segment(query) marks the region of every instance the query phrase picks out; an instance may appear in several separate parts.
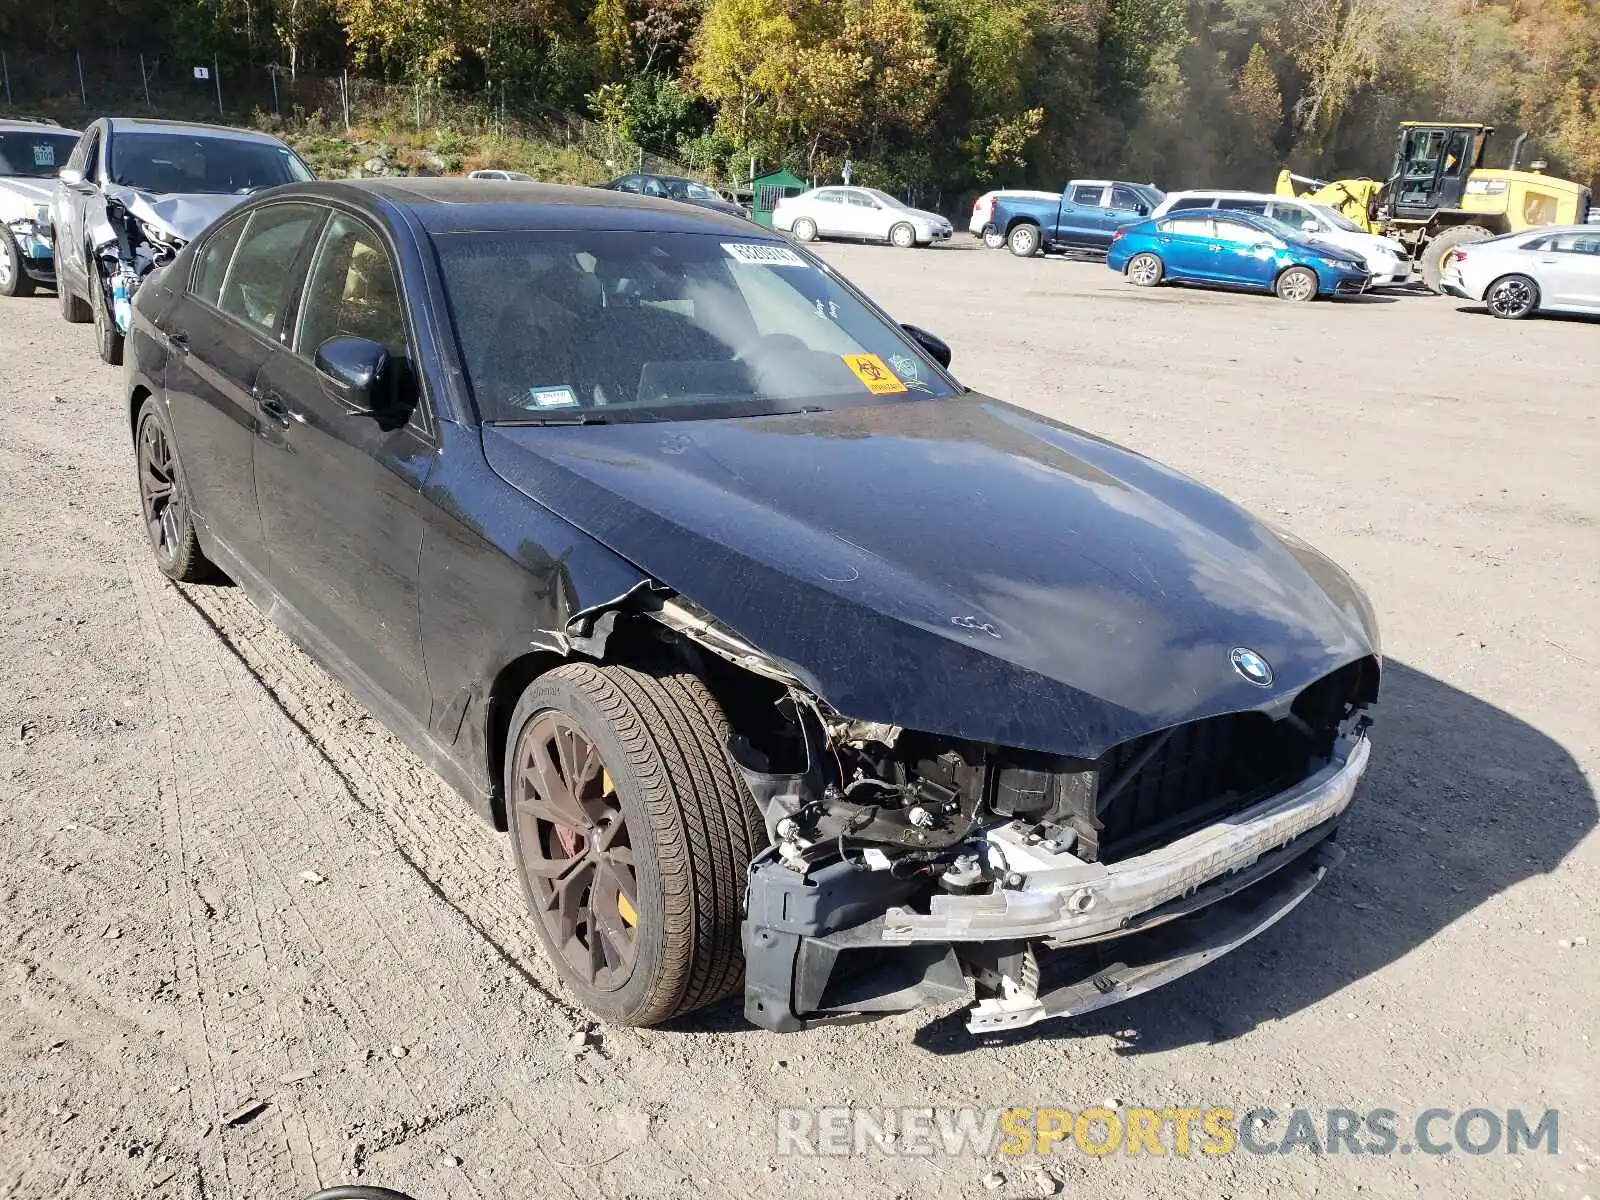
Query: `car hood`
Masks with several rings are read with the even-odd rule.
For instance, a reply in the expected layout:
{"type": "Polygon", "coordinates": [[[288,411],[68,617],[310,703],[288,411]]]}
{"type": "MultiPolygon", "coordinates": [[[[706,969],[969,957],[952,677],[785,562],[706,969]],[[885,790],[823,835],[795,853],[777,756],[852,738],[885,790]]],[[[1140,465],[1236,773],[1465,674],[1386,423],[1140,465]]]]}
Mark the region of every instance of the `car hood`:
{"type": "Polygon", "coordinates": [[[1342,572],[1303,544],[1281,538],[1221,495],[1129,451],[994,400],[971,393],[961,399],[891,404],[770,418],[558,428],[484,427],[484,452],[496,473],[781,661],[842,714],[958,737],[1087,758],[1150,730],[1225,712],[1268,707],[1339,666],[1377,650],[1366,599],[1342,572]],[[1273,664],[1277,681],[1267,690],[1245,681],[1229,664],[1233,647],[1250,647],[1273,664]]]}
{"type": "Polygon", "coordinates": [[[41,206],[48,207],[52,200],[55,179],[38,179],[12,176],[0,178],[0,220],[13,220],[34,217],[41,206]]]}
{"type": "Polygon", "coordinates": [[[121,202],[131,215],[144,224],[152,224],[170,234],[180,242],[187,242],[195,237],[220,216],[246,200],[249,196],[230,194],[156,194],[121,185],[108,185],[105,190],[106,197],[121,202]]]}
{"type": "Polygon", "coordinates": [[[904,216],[935,225],[936,226],[948,223],[946,218],[939,214],[927,211],[907,207],[898,211],[904,216]]]}

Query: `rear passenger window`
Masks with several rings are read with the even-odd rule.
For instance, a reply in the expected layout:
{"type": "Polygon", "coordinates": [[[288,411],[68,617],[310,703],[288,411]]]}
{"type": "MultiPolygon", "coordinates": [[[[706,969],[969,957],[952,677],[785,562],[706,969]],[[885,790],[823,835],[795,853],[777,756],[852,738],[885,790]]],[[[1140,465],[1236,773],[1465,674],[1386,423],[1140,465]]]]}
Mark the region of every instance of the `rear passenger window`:
{"type": "Polygon", "coordinates": [[[1104,185],[1084,185],[1073,188],[1072,203],[1088,206],[1098,206],[1104,193],[1104,185]]]}
{"type": "Polygon", "coordinates": [[[1213,201],[1206,197],[1186,197],[1174,201],[1168,210],[1172,212],[1201,209],[1208,209],[1212,207],[1213,201]]]}
{"type": "Polygon", "coordinates": [[[275,333],[291,296],[295,265],[306,237],[325,214],[325,210],[306,204],[276,204],[252,212],[226,274],[218,306],[225,312],[266,333],[275,333]]]}
{"type": "Polygon", "coordinates": [[[1223,199],[1218,201],[1218,208],[1233,211],[1247,212],[1259,215],[1265,215],[1268,207],[1268,202],[1242,199],[1223,199]]]}
{"type": "Polygon", "coordinates": [[[338,336],[360,337],[383,344],[396,359],[407,355],[406,323],[395,274],[383,242],[367,225],[344,213],[336,213],[327,226],[308,277],[296,346],[298,352],[309,359],[325,341],[338,336]]]}
{"type": "Polygon", "coordinates": [[[236,247],[249,218],[242,216],[229,221],[209,237],[197,253],[190,291],[193,295],[214,306],[219,304],[223,284],[236,247]]]}

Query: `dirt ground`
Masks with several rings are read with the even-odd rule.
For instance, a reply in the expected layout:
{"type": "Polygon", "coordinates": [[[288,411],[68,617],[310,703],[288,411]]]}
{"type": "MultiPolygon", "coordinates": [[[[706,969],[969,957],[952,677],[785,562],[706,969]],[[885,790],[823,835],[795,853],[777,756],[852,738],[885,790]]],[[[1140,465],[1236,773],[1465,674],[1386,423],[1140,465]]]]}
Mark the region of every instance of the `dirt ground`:
{"type": "Polygon", "coordinates": [[[947,1011],[781,1037],[745,1027],[736,1002],[652,1032],[592,1028],[568,1004],[527,929],[505,844],[230,588],[170,586],[150,563],[139,523],[118,373],[98,365],[88,328],[65,326],[50,295],[0,303],[0,1197],[293,1197],[343,1181],[385,1182],[425,1200],[476,1197],[1023,1196],[1270,1196],[1583,1197],[1600,1191],[1600,860],[1595,781],[1600,762],[1600,326],[1578,321],[1497,322],[1450,299],[1408,295],[1298,307],[1264,298],[1128,287],[1098,264],[1014,258],[960,244],[923,252],[828,246],[823,252],[897,315],[947,336],[964,382],[1147,452],[1216,486],[1334,555],[1371,590],[1389,655],[1372,770],[1345,829],[1346,860],[1302,908],[1222,964],[1102,1014],[979,1042],[947,1011]],[[774,1111],[783,1106],[1088,1106],[1395,1109],[1406,1123],[1424,1108],[1559,1109],[1559,1154],[1087,1156],[1071,1148],[1040,1158],[777,1157],[774,1111]]]}

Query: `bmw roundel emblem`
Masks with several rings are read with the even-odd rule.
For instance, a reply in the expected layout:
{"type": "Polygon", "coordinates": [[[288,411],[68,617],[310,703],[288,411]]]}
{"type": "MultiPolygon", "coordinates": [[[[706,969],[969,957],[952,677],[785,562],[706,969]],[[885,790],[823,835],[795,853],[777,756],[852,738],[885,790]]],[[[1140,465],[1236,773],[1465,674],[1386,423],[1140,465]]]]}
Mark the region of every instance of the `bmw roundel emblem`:
{"type": "Polygon", "coordinates": [[[1272,667],[1261,655],[1246,647],[1234,647],[1230,654],[1230,660],[1234,669],[1243,679],[1252,684],[1263,688],[1272,686],[1275,677],[1272,667]]]}

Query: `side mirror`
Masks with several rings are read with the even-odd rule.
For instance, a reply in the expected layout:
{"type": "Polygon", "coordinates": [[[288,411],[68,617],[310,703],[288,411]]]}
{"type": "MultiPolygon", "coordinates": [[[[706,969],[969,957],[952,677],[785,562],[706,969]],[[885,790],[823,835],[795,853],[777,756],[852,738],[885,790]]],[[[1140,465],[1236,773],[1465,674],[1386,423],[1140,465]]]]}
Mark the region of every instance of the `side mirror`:
{"type": "Polygon", "coordinates": [[[1317,232],[1319,229],[1319,224],[1315,220],[1307,219],[1301,223],[1300,228],[1306,232],[1317,232]]]}
{"type": "Polygon", "coordinates": [[[384,384],[392,382],[391,358],[386,347],[365,337],[339,336],[327,340],[318,347],[314,356],[314,366],[326,377],[330,391],[340,400],[358,410],[357,415],[385,418],[394,414],[396,405],[387,402],[384,384]]]}
{"type": "Polygon", "coordinates": [[[907,334],[943,368],[949,368],[952,357],[951,348],[945,341],[933,334],[914,325],[904,324],[900,327],[907,334]]]}
{"type": "Polygon", "coordinates": [[[76,186],[82,184],[86,178],[83,169],[69,166],[63,166],[58,171],[58,179],[69,186],[76,186]]]}

